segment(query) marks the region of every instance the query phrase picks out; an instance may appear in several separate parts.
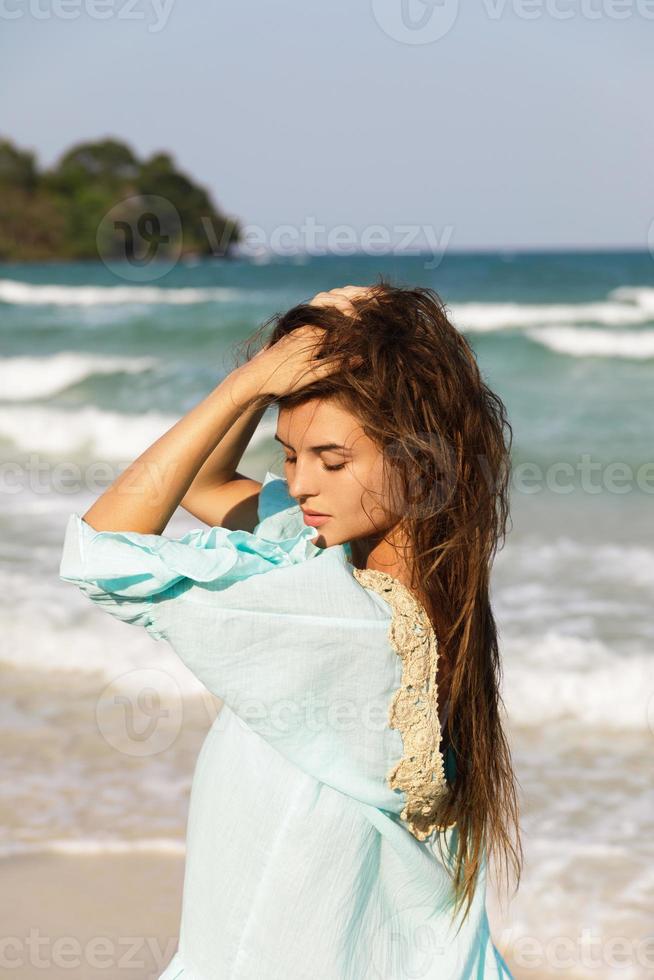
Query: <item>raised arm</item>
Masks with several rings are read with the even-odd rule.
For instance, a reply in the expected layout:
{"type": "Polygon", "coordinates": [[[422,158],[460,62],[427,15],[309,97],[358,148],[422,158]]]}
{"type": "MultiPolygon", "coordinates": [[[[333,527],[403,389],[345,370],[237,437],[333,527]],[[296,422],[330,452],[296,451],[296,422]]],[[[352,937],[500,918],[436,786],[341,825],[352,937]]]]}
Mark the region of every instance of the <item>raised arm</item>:
{"type": "Polygon", "coordinates": [[[239,368],[231,373],[207,396],[169,429],[124,470],[82,517],[95,530],[161,534],[206,460],[231,427],[247,410],[256,393],[253,374],[248,375],[239,368]]]}
{"type": "Polygon", "coordinates": [[[242,412],[213,450],[199,470],[180,503],[182,507],[209,526],[225,526],[232,530],[239,529],[252,531],[258,520],[257,512],[258,498],[261,487],[260,482],[249,478],[237,470],[243,455],[265,411],[265,407],[250,406],[242,412]]]}
{"type": "MultiPolygon", "coordinates": [[[[275,398],[330,373],[339,366],[336,362],[314,356],[324,332],[320,327],[304,326],[283,337],[275,344],[262,350],[250,361],[233,371],[207,396],[176,423],[124,470],[83,516],[84,521],[97,531],[132,531],[144,534],[161,534],[201,469],[235,423],[252,408],[258,397],[275,398]]],[[[237,440],[256,425],[252,416],[241,424],[237,440]]],[[[214,456],[210,468],[215,472],[221,472],[221,461],[214,456]]],[[[224,445],[228,454],[231,443],[229,438],[224,445]]]]}

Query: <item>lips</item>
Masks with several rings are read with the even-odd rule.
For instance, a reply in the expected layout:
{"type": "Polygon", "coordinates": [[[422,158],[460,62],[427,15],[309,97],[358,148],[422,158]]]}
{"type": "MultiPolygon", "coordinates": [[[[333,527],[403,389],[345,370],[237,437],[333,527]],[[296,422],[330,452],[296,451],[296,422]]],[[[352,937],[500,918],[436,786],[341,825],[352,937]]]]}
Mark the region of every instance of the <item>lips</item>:
{"type": "Polygon", "coordinates": [[[322,512],[317,512],[312,510],[306,509],[302,509],[304,514],[307,516],[316,517],[326,517],[331,515],[326,514],[322,512]]]}
{"type": "Polygon", "coordinates": [[[303,520],[306,525],[317,527],[321,526],[330,519],[330,515],[318,514],[303,510],[303,520]]]}

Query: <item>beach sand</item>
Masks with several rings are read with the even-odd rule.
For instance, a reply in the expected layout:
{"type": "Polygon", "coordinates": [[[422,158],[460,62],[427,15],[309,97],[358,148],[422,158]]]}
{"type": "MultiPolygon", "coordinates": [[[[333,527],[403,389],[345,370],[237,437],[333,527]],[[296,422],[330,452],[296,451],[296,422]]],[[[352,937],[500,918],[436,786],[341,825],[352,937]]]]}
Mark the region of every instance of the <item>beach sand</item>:
{"type": "Polygon", "coordinates": [[[105,855],[35,854],[3,858],[0,869],[3,885],[0,900],[0,916],[3,923],[2,952],[0,956],[0,975],[32,980],[46,976],[51,980],[89,980],[96,977],[114,978],[120,976],[121,980],[156,980],[177,948],[184,866],[183,855],[131,854],[105,855]]]}

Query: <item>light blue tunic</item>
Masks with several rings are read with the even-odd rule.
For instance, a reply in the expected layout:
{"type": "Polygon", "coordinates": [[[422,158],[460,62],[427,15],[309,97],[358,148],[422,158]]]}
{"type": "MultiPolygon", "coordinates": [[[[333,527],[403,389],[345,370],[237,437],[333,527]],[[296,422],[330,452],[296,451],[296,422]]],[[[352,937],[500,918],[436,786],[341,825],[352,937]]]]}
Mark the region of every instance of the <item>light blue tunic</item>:
{"type": "MultiPolygon", "coordinates": [[[[189,811],[182,915],[178,950],[159,980],[406,980],[455,980],[512,976],[490,936],[486,907],[486,867],[484,862],[470,914],[457,935],[458,920],[451,920],[452,888],[434,836],[419,841],[400,817],[406,794],[389,786],[385,775],[403,756],[403,734],[388,724],[388,706],[402,682],[402,660],[389,641],[392,607],[376,589],[363,587],[355,576],[348,544],[319,549],[313,542],[318,530],[306,525],[284,479],[268,471],[259,498],[258,524],[252,533],[218,527],[194,530],[177,539],[133,532],[97,532],[75,513],[69,516],[59,574],[113,616],[144,627],[156,638],[167,640],[185,664],[224,704],[201,748],[193,779],[189,811]]],[[[453,849],[457,827],[440,832],[453,849]]]]}

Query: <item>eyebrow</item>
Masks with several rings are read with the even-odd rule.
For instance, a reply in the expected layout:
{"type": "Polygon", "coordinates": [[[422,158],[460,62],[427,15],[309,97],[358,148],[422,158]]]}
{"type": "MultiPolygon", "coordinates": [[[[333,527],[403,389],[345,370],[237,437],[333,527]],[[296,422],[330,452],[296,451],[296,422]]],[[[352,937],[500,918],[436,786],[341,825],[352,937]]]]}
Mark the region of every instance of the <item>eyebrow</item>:
{"type": "MultiPolygon", "coordinates": [[[[323,444],[309,447],[309,451],[316,453],[333,450],[342,451],[351,453],[351,450],[341,444],[331,443],[323,444]]],[[[274,439],[279,442],[287,448],[293,450],[292,446],[285,442],[275,432],[274,439]]]]}

